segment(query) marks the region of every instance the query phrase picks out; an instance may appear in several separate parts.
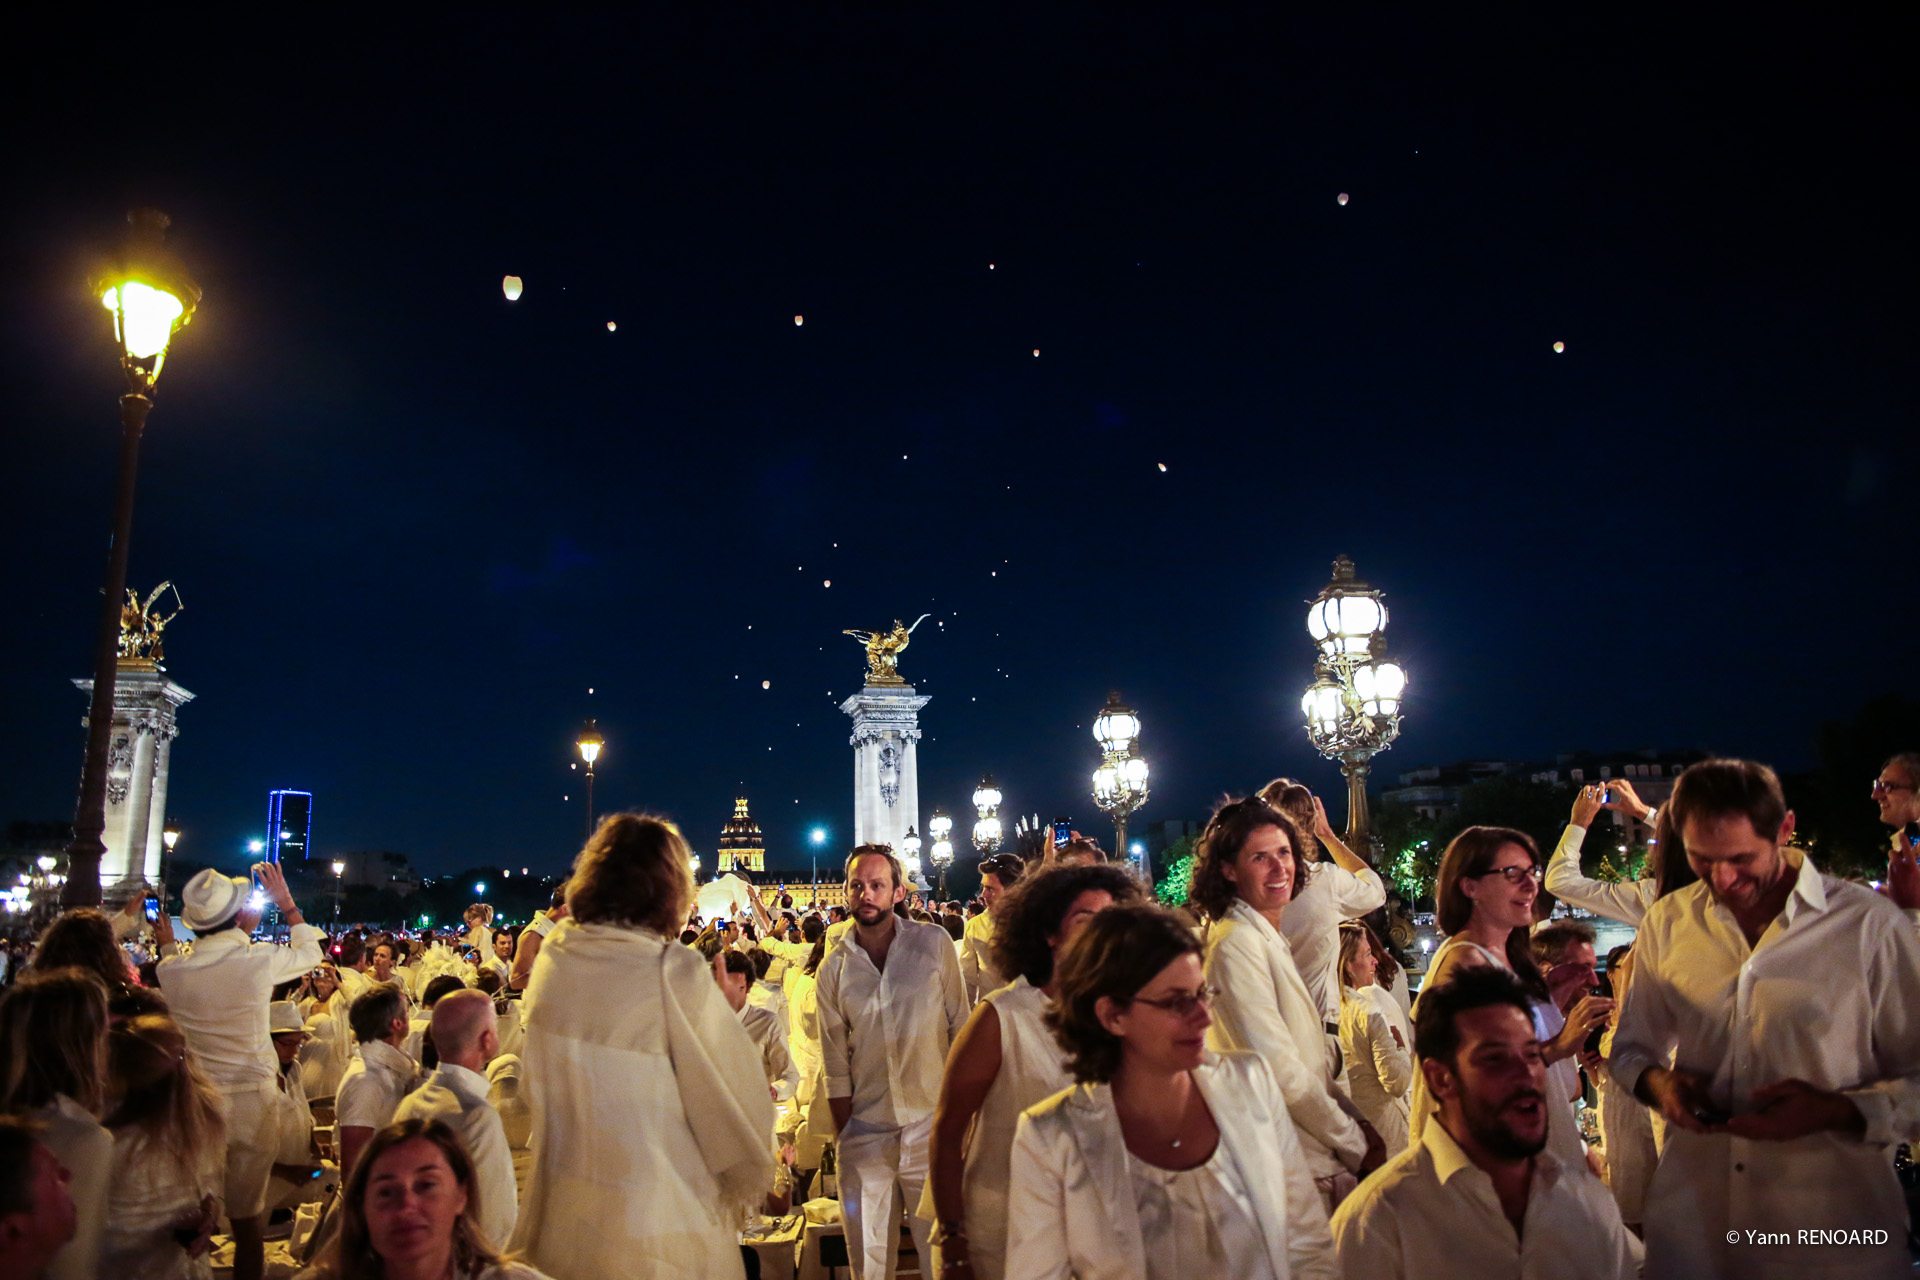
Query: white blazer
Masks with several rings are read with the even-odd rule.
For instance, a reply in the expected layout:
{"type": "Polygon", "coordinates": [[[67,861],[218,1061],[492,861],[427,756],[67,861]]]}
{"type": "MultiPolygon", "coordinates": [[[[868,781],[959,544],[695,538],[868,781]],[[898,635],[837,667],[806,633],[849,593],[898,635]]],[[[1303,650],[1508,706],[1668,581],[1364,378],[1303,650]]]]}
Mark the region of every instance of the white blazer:
{"type": "MultiPolygon", "coordinates": [[[[1007,1280],[1136,1280],[1145,1274],[1145,1251],[1119,1119],[1107,1084],[1079,1084],[1028,1110],[1019,1121],[1014,1144],[1008,1215],[1007,1280]]],[[[1335,1280],[1339,1273],[1325,1209],[1286,1114],[1285,1102],[1268,1068],[1257,1054],[1209,1054],[1193,1075],[1218,1127],[1222,1149],[1235,1166],[1250,1199],[1275,1277],[1311,1277],[1335,1280]]]]}

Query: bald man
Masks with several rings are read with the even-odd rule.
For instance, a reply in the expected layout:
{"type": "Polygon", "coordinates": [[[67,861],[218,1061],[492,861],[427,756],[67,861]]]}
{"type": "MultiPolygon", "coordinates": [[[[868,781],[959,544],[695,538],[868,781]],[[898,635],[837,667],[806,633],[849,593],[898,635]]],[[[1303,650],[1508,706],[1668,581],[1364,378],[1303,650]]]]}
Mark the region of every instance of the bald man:
{"type": "Polygon", "coordinates": [[[494,1001],[482,991],[465,989],[442,996],[432,1010],[431,1034],[440,1062],[433,1075],[404,1099],[394,1114],[395,1123],[413,1118],[443,1120],[461,1136],[474,1163],[479,1208],[474,1220],[493,1246],[503,1249],[517,1221],[517,1195],[511,1153],[500,1116],[489,1101],[489,1082],[483,1072],[500,1049],[494,1001]]]}

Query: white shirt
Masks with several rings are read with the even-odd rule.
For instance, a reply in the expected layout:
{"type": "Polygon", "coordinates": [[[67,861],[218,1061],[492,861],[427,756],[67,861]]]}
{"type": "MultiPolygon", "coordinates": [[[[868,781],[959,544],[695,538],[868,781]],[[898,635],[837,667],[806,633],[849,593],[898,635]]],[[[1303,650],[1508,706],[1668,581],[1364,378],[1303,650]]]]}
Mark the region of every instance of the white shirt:
{"type": "Polygon", "coordinates": [[[374,1040],[359,1044],[360,1055],[347,1069],[341,1081],[336,1098],[336,1122],[339,1128],[356,1127],[381,1128],[392,1122],[395,1111],[414,1083],[416,1067],[413,1061],[400,1049],[384,1041],[374,1040]]]}
{"type": "Polygon", "coordinates": [[[1196,1276],[1232,1277],[1236,1280],[1276,1280],[1254,1210],[1234,1162],[1220,1142],[1206,1162],[1194,1168],[1176,1171],[1153,1166],[1128,1153],[1126,1164],[1144,1246],[1145,1280],[1195,1280],[1196,1276]]]}
{"type": "Polygon", "coordinates": [[[784,1101],[793,1097],[798,1085],[798,1074],[788,1049],[787,1038],[775,1014],[768,1008],[747,1004],[738,1011],[739,1018],[760,1053],[767,1082],[773,1089],[775,1101],[784,1101]]]}
{"type": "Polygon", "coordinates": [[[268,1005],[274,986],[296,979],[321,963],[321,930],[305,923],[291,927],[288,946],[252,942],[236,927],[198,939],[190,955],[169,956],[158,961],[157,976],[170,1010],[211,1082],[225,1091],[273,1085],[279,1065],[270,1040],[268,1005]]]}
{"type": "Polygon", "coordinates": [[[517,1220],[517,1193],[512,1157],[501,1118],[489,1100],[489,1079],[463,1066],[442,1061],[424,1083],[401,1101],[392,1118],[395,1122],[413,1118],[444,1120],[462,1138],[473,1161],[479,1193],[479,1225],[487,1240],[497,1248],[504,1248],[517,1220]]]}
{"type": "Polygon", "coordinates": [[[787,994],[782,984],[770,978],[757,980],[750,986],[747,996],[747,1006],[763,1009],[773,1015],[777,1022],[779,1038],[785,1043],[790,1033],[790,1018],[787,994]]]}
{"type": "Polygon", "coordinates": [[[1378,874],[1368,867],[1352,873],[1329,859],[1315,863],[1307,884],[1286,907],[1279,927],[1292,951],[1294,963],[1325,1024],[1339,1022],[1340,986],[1338,975],[1339,927],[1342,921],[1362,916],[1385,905],[1386,887],[1378,874]]]}
{"type": "Polygon", "coordinates": [[[1502,1209],[1490,1176],[1472,1163],[1440,1122],[1428,1123],[1419,1142],[1388,1162],[1344,1200],[1332,1218],[1331,1228],[1344,1276],[1351,1280],[1451,1280],[1460,1277],[1511,1278],[1515,1280],[1633,1280],[1637,1270],[1629,1238],[1607,1189],[1596,1179],[1571,1172],[1545,1148],[1536,1156],[1524,1218],[1524,1235],[1517,1234],[1502,1209]]]}
{"type": "Polygon", "coordinates": [[[1591,880],[1581,873],[1581,851],[1588,829],[1570,823],[1565,829],[1548,863],[1544,879],[1544,889],[1572,906],[1606,918],[1637,926],[1658,896],[1658,883],[1650,879],[1613,883],[1591,880]]]}
{"type": "Polygon", "coordinates": [[[829,950],[816,975],[823,1058],[828,1098],[852,1098],[852,1118],[879,1128],[903,1128],[933,1114],[947,1053],[969,1013],[959,965],[949,935],[940,927],[895,917],[895,932],[881,972],[857,940],[857,931],[849,928],[829,950]]]}
{"type": "Polygon", "coordinates": [[[1904,1274],[1906,1206],[1891,1166],[1891,1147],[1920,1129],[1920,945],[1900,908],[1862,887],[1824,875],[1799,850],[1787,850],[1794,887],[1782,910],[1752,949],[1730,911],[1699,882],[1662,897],[1649,909],[1636,937],[1633,976],[1608,1064],[1622,1088],[1633,1092],[1646,1068],[1667,1064],[1707,1076],[1714,1105],[1734,1115],[1748,1113],[1753,1090],[1791,1077],[1849,1097],[1867,1121],[1862,1140],[1825,1132],[1786,1142],[1758,1142],[1721,1134],[1696,1135],[1671,1126],[1645,1204],[1648,1277],[1802,1275],[1833,1262],[1834,1248],[1724,1245],[1728,1230],[1873,1229],[1889,1231],[1891,1243],[1878,1251],[1849,1245],[1848,1258],[1872,1275],[1869,1254],[1898,1254],[1887,1274],[1904,1274]]]}
{"type": "Polygon", "coordinates": [[[966,921],[958,948],[964,984],[969,1001],[975,1003],[984,996],[1006,984],[1007,980],[992,963],[990,947],[996,927],[990,912],[984,911],[966,921]]]}

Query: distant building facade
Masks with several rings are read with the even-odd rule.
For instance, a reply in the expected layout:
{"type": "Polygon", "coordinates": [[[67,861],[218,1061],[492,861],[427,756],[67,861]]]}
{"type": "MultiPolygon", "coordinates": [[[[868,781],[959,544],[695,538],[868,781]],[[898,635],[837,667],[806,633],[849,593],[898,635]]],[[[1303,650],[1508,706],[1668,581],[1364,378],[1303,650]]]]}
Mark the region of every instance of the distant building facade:
{"type": "Polygon", "coordinates": [[[722,826],[716,856],[715,873],[740,872],[760,872],[765,870],[765,851],[761,829],[749,814],[749,801],[745,798],[736,798],[734,815],[722,826]]]}
{"type": "MultiPolygon", "coordinates": [[[[1570,752],[1557,754],[1552,763],[1528,763],[1498,760],[1470,760],[1448,765],[1428,765],[1399,773],[1399,786],[1381,791],[1382,801],[1408,804],[1430,821],[1458,808],[1461,789],[1496,776],[1512,776],[1539,783],[1577,787],[1625,778],[1643,802],[1657,809],[1670,798],[1675,780],[1686,767],[1709,756],[1703,751],[1669,752],[1651,748],[1640,751],[1621,753],[1570,752]]],[[[1645,843],[1653,833],[1644,825],[1617,811],[1607,811],[1624,844],[1645,843]]]]}

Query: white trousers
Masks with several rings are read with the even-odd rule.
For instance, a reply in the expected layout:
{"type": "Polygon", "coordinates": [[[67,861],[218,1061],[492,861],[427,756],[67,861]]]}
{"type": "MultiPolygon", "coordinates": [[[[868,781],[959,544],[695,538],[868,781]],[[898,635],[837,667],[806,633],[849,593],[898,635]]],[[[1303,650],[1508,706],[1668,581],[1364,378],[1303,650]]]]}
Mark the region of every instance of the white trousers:
{"type": "MultiPolygon", "coordinates": [[[[897,1260],[899,1225],[903,1211],[919,1204],[928,1175],[932,1116],[900,1129],[884,1128],[853,1120],[839,1134],[837,1169],[844,1230],[854,1280],[892,1280],[897,1260]]],[[[922,1273],[931,1278],[933,1261],[929,1238],[933,1223],[916,1215],[909,1222],[922,1273]]]]}

